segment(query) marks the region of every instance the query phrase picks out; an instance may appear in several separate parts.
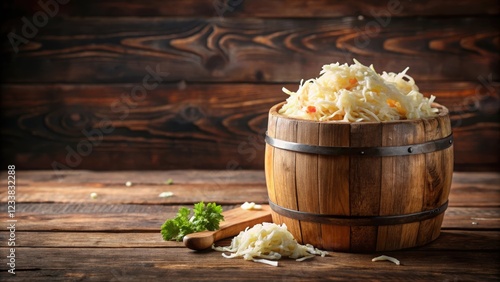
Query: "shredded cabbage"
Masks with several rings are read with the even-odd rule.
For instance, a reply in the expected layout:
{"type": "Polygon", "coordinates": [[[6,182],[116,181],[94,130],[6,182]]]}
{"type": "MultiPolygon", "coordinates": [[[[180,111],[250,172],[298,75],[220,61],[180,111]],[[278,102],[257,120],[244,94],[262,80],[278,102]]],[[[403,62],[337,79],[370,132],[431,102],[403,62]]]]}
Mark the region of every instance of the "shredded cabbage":
{"type": "Polygon", "coordinates": [[[279,111],[280,114],[290,117],[309,120],[326,121],[369,122],[375,122],[405,119],[417,119],[435,116],[439,109],[430,107],[435,97],[425,98],[419,90],[412,77],[406,74],[408,67],[400,73],[389,73],[383,72],[380,76],[372,66],[368,67],[355,60],[353,65],[346,64],[340,65],[339,63],[324,65],[319,78],[301,81],[297,92],[293,92],[283,87],[283,91],[290,96],[279,111]]]}
{"type": "Polygon", "coordinates": [[[262,208],[262,206],[257,204],[254,203],[256,202],[246,202],[241,205],[242,210],[243,209],[248,210],[261,210],[262,208]]]}
{"type": "Polygon", "coordinates": [[[385,260],[390,261],[397,265],[400,265],[400,261],[397,259],[396,258],[384,255],[381,255],[381,256],[373,258],[372,261],[372,262],[379,261],[383,261],[385,260]]]}
{"type": "Polygon", "coordinates": [[[212,246],[212,248],[218,251],[226,251],[232,253],[228,255],[224,253],[221,255],[227,258],[231,258],[242,257],[246,260],[253,260],[257,262],[266,262],[254,259],[256,258],[278,260],[283,256],[296,259],[297,261],[301,261],[319,255],[323,257],[329,253],[322,251],[309,244],[304,245],[298,244],[291,233],[287,229],[285,224],[280,225],[264,222],[266,223],[258,224],[249,229],[248,226],[244,231],[240,232],[238,236],[234,237],[229,247],[218,247],[212,246]]]}

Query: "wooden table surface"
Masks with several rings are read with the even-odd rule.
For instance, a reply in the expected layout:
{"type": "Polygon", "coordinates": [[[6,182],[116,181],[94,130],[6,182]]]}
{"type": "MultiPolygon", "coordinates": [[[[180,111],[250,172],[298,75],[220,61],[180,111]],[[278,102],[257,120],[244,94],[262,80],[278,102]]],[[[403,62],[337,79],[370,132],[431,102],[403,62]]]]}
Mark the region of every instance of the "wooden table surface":
{"type": "MultiPolygon", "coordinates": [[[[241,280],[268,281],[319,280],[380,281],[391,280],[408,281],[500,281],[500,173],[455,173],[447,211],[443,223],[441,236],[431,244],[419,248],[384,253],[402,261],[400,266],[387,262],[371,262],[372,258],[383,253],[354,254],[331,252],[329,257],[318,257],[302,262],[289,259],[281,259],[278,268],[239,259],[225,259],[220,252],[210,251],[195,252],[184,247],[182,243],[161,241],[160,225],[167,219],[173,217],[180,206],[189,206],[201,200],[221,204],[225,210],[234,208],[247,200],[265,204],[267,196],[263,171],[171,171],[95,172],[74,170],[63,173],[50,171],[16,171],[16,197],[15,226],[15,277],[7,271],[10,267],[6,263],[10,250],[7,243],[12,234],[8,229],[7,194],[7,171],[0,173],[5,187],[0,190],[2,227],[0,233],[1,250],[0,279],[4,281],[88,281],[188,281],[197,280],[218,281],[241,280]],[[175,193],[171,198],[159,198],[159,194],[166,191],[175,193]],[[170,177],[174,182],[171,186],[165,183],[170,177]],[[90,193],[97,193],[97,199],[90,198],[90,193]],[[132,182],[131,186],[124,185],[128,181],[132,182]]],[[[230,240],[224,240],[216,244],[227,245],[230,240]]]]}

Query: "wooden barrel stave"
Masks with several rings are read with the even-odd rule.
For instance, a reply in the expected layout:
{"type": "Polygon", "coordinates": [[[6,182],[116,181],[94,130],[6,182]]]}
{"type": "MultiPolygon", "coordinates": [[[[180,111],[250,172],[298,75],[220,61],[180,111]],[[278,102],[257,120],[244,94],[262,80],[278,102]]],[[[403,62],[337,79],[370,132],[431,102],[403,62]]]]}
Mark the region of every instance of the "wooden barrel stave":
{"type": "MultiPolygon", "coordinates": [[[[334,214],[350,216],[349,187],[349,156],[334,156],[318,155],[318,185],[316,188],[319,190],[320,202],[320,214],[334,214]]],[[[346,251],[350,250],[350,227],[330,224],[321,224],[321,234],[330,234],[330,236],[323,236],[322,248],[346,251]]],[[[350,125],[346,124],[340,125],[336,127],[332,127],[325,124],[320,124],[319,141],[318,145],[325,146],[349,146],[350,125]]]]}
{"type": "MultiPolygon", "coordinates": [[[[277,204],[286,208],[294,210],[298,210],[298,205],[296,183],[296,163],[295,152],[284,150],[274,150],[274,162],[273,166],[276,197],[277,204]],[[276,187],[280,187],[280,189],[276,189],[276,187]]],[[[291,141],[296,140],[297,127],[297,123],[292,120],[279,118],[276,124],[276,137],[282,140],[291,141]]],[[[286,217],[282,217],[282,222],[286,224],[289,230],[295,237],[298,241],[302,242],[302,238],[300,224],[297,220],[291,219],[286,217]]]]}
{"type": "MultiPolygon", "coordinates": [[[[382,170],[382,159],[378,157],[357,156],[350,156],[350,174],[349,191],[351,216],[371,216],[378,215],[380,208],[380,197],[382,170]]],[[[380,147],[382,144],[382,124],[378,123],[368,126],[358,123],[351,124],[350,141],[350,147],[380,147]]],[[[377,238],[378,228],[375,226],[351,226],[351,246],[350,251],[357,252],[368,252],[373,250],[377,243],[377,238]]]]}
{"type": "MultiPolygon", "coordinates": [[[[425,157],[422,153],[417,155],[397,156],[382,157],[382,172],[380,206],[380,215],[407,214],[422,211],[423,199],[423,184],[425,177],[425,157]]],[[[376,250],[394,250],[414,246],[416,242],[419,226],[419,222],[415,223],[383,226],[378,226],[378,234],[376,250]]],[[[382,146],[396,146],[416,144],[425,142],[424,126],[422,120],[416,120],[403,123],[391,123],[383,125],[382,140],[382,146]]]]}
{"type": "MultiPolygon", "coordinates": [[[[318,155],[301,153],[296,153],[296,183],[298,206],[298,210],[320,214],[320,197],[318,188],[318,155]]],[[[297,124],[297,131],[296,142],[304,144],[316,145],[319,144],[319,124],[302,122],[297,124]]],[[[301,229],[302,242],[307,242],[315,246],[322,245],[321,232],[321,225],[317,223],[304,221],[299,221],[301,229]]]]}

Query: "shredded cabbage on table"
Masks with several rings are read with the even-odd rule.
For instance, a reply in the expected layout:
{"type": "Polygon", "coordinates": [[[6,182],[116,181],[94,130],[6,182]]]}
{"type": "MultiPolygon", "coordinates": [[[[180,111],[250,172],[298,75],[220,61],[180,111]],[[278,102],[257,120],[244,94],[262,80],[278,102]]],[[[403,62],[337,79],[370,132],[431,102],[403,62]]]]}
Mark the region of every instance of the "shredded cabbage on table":
{"type": "Polygon", "coordinates": [[[217,247],[213,246],[213,249],[224,252],[230,252],[229,256],[223,252],[222,256],[229,258],[243,257],[246,260],[251,260],[272,265],[277,266],[277,263],[270,263],[263,259],[278,260],[283,256],[295,259],[301,261],[319,255],[323,257],[329,253],[322,251],[309,244],[303,245],[299,244],[288,230],[285,224],[279,225],[272,223],[255,224],[256,225],[241,232],[238,236],[234,237],[229,247],[217,247]]]}

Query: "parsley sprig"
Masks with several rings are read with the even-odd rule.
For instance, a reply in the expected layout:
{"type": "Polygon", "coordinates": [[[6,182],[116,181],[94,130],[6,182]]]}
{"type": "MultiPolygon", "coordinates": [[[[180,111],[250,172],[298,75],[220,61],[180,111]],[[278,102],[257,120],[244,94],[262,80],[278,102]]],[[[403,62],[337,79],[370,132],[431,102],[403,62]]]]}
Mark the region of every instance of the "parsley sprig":
{"type": "Polygon", "coordinates": [[[161,227],[161,233],[164,240],[171,240],[182,241],[184,236],[191,233],[208,230],[212,231],[218,229],[220,223],[224,218],[222,214],[222,207],[214,203],[208,203],[205,205],[203,201],[194,205],[193,214],[191,217],[191,210],[185,207],[180,208],[175,218],[166,220],[164,224],[161,227]]]}

